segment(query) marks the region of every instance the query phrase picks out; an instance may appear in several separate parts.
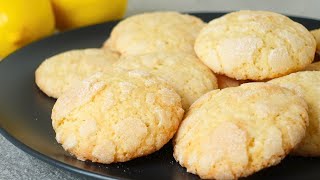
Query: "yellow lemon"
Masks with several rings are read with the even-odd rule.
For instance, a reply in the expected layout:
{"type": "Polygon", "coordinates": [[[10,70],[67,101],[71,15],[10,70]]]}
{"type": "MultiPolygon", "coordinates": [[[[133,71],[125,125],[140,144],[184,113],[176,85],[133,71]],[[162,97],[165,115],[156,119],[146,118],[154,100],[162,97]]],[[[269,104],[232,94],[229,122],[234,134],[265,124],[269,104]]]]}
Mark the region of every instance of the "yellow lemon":
{"type": "Polygon", "coordinates": [[[57,27],[61,30],[71,29],[73,28],[80,27],[88,25],[95,24],[111,20],[114,20],[122,18],[125,12],[127,4],[127,0],[51,0],[55,14],[57,27]]]}
{"type": "Polygon", "coordinates": [[[48,35],[54,32],[54,16],[52,8],[49,0],[2,0],[0,3],[0,59],[6,56],[10,53],[22,46],[30,42],[40,38],[48,35]]]}

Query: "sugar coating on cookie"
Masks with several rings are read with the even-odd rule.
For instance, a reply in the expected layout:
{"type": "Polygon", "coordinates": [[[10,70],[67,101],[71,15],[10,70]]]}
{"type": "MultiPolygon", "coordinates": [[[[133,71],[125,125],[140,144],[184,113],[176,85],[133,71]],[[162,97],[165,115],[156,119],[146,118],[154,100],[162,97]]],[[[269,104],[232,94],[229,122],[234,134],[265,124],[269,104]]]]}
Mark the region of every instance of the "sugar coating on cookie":
{"type": "Polygon", "coordinates": [[[195,39],[201,29],[205,24],[202,20],[194,16],[186,14],[181,14],[177,12],[152,12],[150,13],[145,13],[132,16],[125,19],[115,26],[111,33],[110,38],[106,42],[104,46],[109,48],[122,54],[142,54],[160,51],[177,51],[190,52],[194,53],[193,47],[195,39]]]}
{"type": "Polygon", "coordinates": [[[138,157],[147,155],[158,150],[172,138],[176,131],[182,119],[184,112],[182,108],[180,96],[166,83],[156,78],[145,72],[136,71],[127,73],[96,73],[78,84],[73,86],[60,97],[59,97],[52,110],[52,124],[56,134],[56,140],[62,145],[64,149],[74,155],[80,160],[89,160],[94,162],[105,163],[124,162],[138,157]],[[155,82],[146,86],[145,82],[155,82]]]}
{"type": "Polygon", "coordinates": [[[309,65],[304,69],[307,71],[320,71],[320,62],[315,62],[309,65]]]}
{"type": "Polygon", "coordinates": [[[287,17],[276,13],[264,11],[238,11],[226,15],[220,18],[214,19],[206,26],[202,29],[197,38],[195,44],[195,51],[199,58],[217,74],[223,74],[235,79],[242,80],[264,80],[279,77],[297,71],[304,69],[307,65],[311,63],[314,57],[316,45],[315,39],[309,31],[302,25],[293,21],[287,17]]]}
{"type": "Polygon", "coordinates": [[[240,84],[247,82],[245,81],[244,81],[233,79],[223,75],[217,75],[216,73],[215,77],[216,76],[218,84],[219,89],[222,89],[230,87],[236,87],[242,85],[240,84]]]}
{"type": "Polygon", "coordinates": [[[155,53],[150,53],[142,55],[132,55],[122,56],[114,65],[115,69],[129,70],[138,69],[150,72],[150,73],[167,81],[176,91],[181,96],[182,100],[182,104],[184,109],[188,109],[190,105],[202,95],[214,89],[218,89],[217,80],[215,76],[210,69],[203,64],[195,55],[189,53],[177,52],[157,52],[155,53]]]}
{"type": "Polygon", "coordinates": [[[295,91],[299,95],[305,99],[309,108],[308,112],[309,116],[309,125],[306,131],[306,136],[295,150],[293,153],[298,155],[307,156],[320,156],[320,71],[305,71],[303,72],[299,72],[288,75],[280,78],[274,79],[268,82],[275,84],[288,88],[295,91]]]}
{"type": "Polygon", "coordinates": [[[73,50],[64,52],[56,55],[45,60],[37,69],[35,73],[35,79],[36,83],[41,90],[50,97],[57,98],[62,94],[73,84],[79,82],[88,76],[94,73],[101,71],[108,71],[111,69],[111,65],[119,58],[119,55],[107,49],[81,49],[77,50],[73,50]]]}
{"type": "Polygon", "coordinates": [[[320,53],[320,29],[316,29],[309,32],[311,32],[311,33],[314,37],[316,41],[317,51],[319,51],[320,53]]]}
{"type": "Polygon", "coordinates": [[[196,101],[190,108],[181,124],[177,133],[174,139],[174,157],[182,166],[187,168],[187,171],[198,175],[204,179],[236,179],[247,176],[264,168],[278,164],[301,140],[304,136],[308,120],[307,106],[304,100],[292,91],[279,86],[265,83],[247,83],[237,87],[232,87],[220,90],[214,90],[206,94],[196,101]]]}

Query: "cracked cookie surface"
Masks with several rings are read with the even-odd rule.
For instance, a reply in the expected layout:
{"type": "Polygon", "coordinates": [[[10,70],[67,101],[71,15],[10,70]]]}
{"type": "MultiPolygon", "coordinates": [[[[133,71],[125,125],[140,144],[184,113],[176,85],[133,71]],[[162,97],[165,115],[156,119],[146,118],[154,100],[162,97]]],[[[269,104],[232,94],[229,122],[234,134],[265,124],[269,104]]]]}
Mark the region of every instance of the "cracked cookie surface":
{"type": "Polygon", "coordinates": [[[299,145],[293,152],[293,153],[297,155],[308,156],[320,156],[320,96],[320,71],[306,71],[302,72],[298,72],[269,81],[271,83],[279,85],[285,87],[294,91],[306,100],[309,110],[308,109],[309,119],[309,125],[307,128],[305,137],[299,145]]]}
{"type": "Polygon", "coordinates": [[[73,50],[64,52],[51,57],[42,62],[40,66],[36,69],[35,75],[36,83],[41,90],[50,97],[57,98],[62,94],[73,84],[79,82],[88,76],[94,73],[101,71],[107,71],[111,70],[111,66],[119,57],[119,55],[107,49],[81,49],[77,50],[73,50]]]}
{"type": "Polygon", "coordinates": [[[304,100],[292,91],[273,84],[263,83],[247,83],[237,87],[233,87],[220,90],[214,90],[206,94],[196,101],[190,108],[181,124],[179,129],[173,141],[174,145],[174,156],[177,161],[190,172],[196,174],[205,179],[235,179],[247,176],[264,168],[278,164],[301,140],[304,136],[308,120],[307,105],[304,100]]]}
{"type": "Polygon", "coordinates": [[[174,90],[163,81],[159,80],[148,73],[140,71],[130,71],[127,73],[97,73],[84,80],[79,84],[70,88],[66,93],[59,97],[52,110],[52,124],[56,134],[56,139],[63,147],[66,150],[77,157],[77,159],[109,164],[110,163],[127,161],[138,157],[147,155],[158,150],[172,138],[178,127],[183,116],[184,112],[181,105],[181,98],[174,90]]]}
{"type": "Polygon", "coordinates": [[[195,51],[199,58],[217,74],[223,74],[229,77],[240,80],[262,80],[274,78],[289,74],[303,69],[313,61],[316,48],[316,41],[310,32],[302,25],[293,21],[287,17],[276,13],[263,11],[237,11],[213,20],[206,26],[202,29],[197,38],[195,44],[195,51]]]}
{"type": "Polygon", "coordinates": [[[201,29],[205,24],[202,20],[194,16],[186,14],[181,14],[177,12],[153,12],[151,13],[145,13],[128,17],[115,26],[111,33],[110,38],[106,42],[104,46],[109,48],[122,54],[142,54],[160,51],[173,51],[194,53],[193,47],[195,39],[201,29]]]}
{"type": "Polygon", "coordinates": [[[182,104],[184,109],[188,109],[190,105],[202,95],[214,89],[218,89],[217,80],[215,76],[210,69],[201,62],[195,55],[187,53],[177,52],[158,52],[154,53],[150,53],[142,55],[132,55],[122,56],[114,65],[115,69],[124,70],[129,70],[138,69],[146,71],[167,81],[167,83],[171,85],[182,98],[182,104]]]}

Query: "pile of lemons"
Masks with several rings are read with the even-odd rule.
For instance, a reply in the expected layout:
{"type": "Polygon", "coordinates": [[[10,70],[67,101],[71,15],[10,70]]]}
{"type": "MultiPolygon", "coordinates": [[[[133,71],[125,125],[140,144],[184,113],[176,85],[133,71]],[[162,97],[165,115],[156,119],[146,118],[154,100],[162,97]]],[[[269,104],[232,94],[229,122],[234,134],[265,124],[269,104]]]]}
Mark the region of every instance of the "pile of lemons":
{"type": "Polygon", "coordinates": [[[88,25],[100,23],[105,21],[118,19],[122,18],[125,12],[127,4],[127,0],[4,0],[0,2],[0,59],[6,56],[20,47],[40,38],[50,35],[57,29],[62,31],[88,25]]]}

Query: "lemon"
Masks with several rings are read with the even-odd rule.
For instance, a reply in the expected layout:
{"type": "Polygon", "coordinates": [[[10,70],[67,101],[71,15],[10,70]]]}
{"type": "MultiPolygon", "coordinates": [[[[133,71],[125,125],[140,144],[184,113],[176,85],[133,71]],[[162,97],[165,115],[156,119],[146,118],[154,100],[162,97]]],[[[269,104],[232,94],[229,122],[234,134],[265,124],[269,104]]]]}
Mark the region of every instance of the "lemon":
{"type": "Polygon", "coordinates": [[[10,53],[22,46],[23,46],[30,42],[40,38],[48,35],[54,32],[54,16],[50,1],[51,0],[2,0],[0,3],[0,59],[6,56],[10,53]]]}
{"type": "Polygon", "coordinates": [[[55,14],[57,27],[61,30],[71,29],[84,26],[95,24],[111,20],[114,20],[122,18],[125,12],[127,4],[127,0],[51,0],[55,14]]]}

